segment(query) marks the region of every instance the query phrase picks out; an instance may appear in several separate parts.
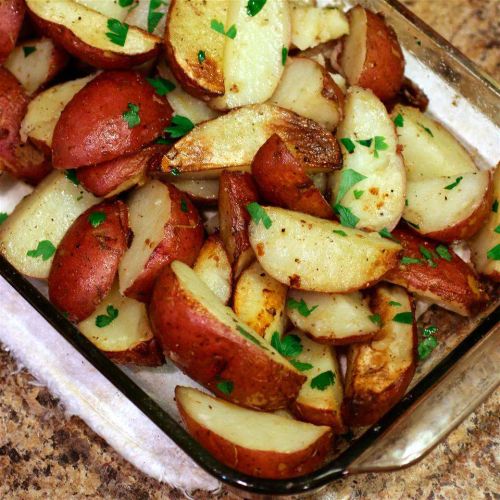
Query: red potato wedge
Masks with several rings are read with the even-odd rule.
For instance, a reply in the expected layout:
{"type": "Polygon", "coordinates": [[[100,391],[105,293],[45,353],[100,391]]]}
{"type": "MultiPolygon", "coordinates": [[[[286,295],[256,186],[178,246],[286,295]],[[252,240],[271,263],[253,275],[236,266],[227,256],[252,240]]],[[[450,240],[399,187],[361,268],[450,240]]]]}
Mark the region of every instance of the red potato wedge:
{"type": "Polygon", "coordinates": [[[258,194],[252,176],[247,173],[226,171],[221,174],[219,185],[219,208],[218,206],[220,235],[225,247],[230,261],[232,265],[234,278],[238,277],[241,273],[255,258],[248,236],[248,225],[250,221],[250,216],[246,208],[248,204],[258,201],[258,194]]]}
{"type": "Polygon", "coordinates": [[[116,276],[119,262],[126,250],[129,230],[127,208],[123,202],[118,200],[113,202],[103,202],[90,208],[78,217],[68,230],[59,244],[53,260],[48,278],[49,297],[53,305],[65,313],[70,321],[79,322],[91,315],[110,291],[116,276]]]}
{"type": "Polygon", "coordinates": [[[101,200],[76,185],[61,172],[55,171],[49,175],[36,187],[32,193],[23,199],[5,221],[0,225],[0,251],[18,271],[27,276],[35,278],[44,279],[48,277],[53,258],[52,254],[73,222],[86,210],[101,200]],[[44,254],[36,251],[45,240],[45,246],[52,251],[44,254]]]}
{"type": "Polygon", "coordinates": [[[404,287],[419,297],[437,304],[442,307],[464,316],[471,316],[480,311],[487,301],[488,297],[472,268],[450,249],[433,241],[424,239],[405,226],[396,229],[392,234],[403,246],[403,259],[397,267],[388,272],[384,279],[404,287]],[[432,264],[422,252],[422,248],[425,253],[429,252],[432,256],[432,264]],[[418,259],[418,262],[406,263],[404,257],[412,259],[418,259]],[[437,250],[438,245],[441,251],[447,258],[439,257],[437,250]]]}
{"type": "Polygon", "coordinates": [[[143,185],[147,180],[147,172],[151,169],[153,165],[159,164],[163,155],[169,148],[162,145],[154,144],[144,148],[137,152],[127,156],[122,156],[110,161],[98,164],[80,168],[76,172],[77,178],[85,189],[100,197],[112,197],[136,185],[143,185]]]}
{"type": "Polygon", "coordinates": [[[273,410],[287,407],[296,397],[305,378],[285,359],[254,331],[237,317],[229,307],[225,306],[192,269],[182,262],[174,261],[162,271],[155,285],[149,309],[151,324],[165,354],[189,376],[221,397],[243,406],[267,410],[273,410]]]}
{"type": "Polygon", "coordinates": [[[142,366],[161,366],[164,362],[164,358],[158,342],[154,337],[150,324],[145,304],[123,296],[119,292],[116,281],[111,290],[88,318],[78,324],[80,331],[97,347],[111,359],[120,364],[132,364],[142,366]],[[110,321],[102,318],[115,318],[110,321]]]}
{"type": "Polygon", "coordinates": [[[172,0],[168,14],[165,35],[165,52],[168,63],[175,77],[189,94],[202,99],[224,94],[224,85],[223,64],[225,37],[211,28],[211,20],[219,20],[225,24],[227,16],[227,11],[229,2],[221,0],[211,0],[207,1],[199,0],[192,1],[180,0],[172,0]],[[204,58],[199,56],[199,50],[203,50],[204,58]]]}
{"type": "Polygon", "coordinates": [[[175,259],[185,262],[189,265],[193,265],[203,244],[203,227],[198,212],[189,199],[171,185],[167,185],[159,181],[153,180],[134,191],[128,200],[130,227],[134,236],[130,247],[119,264],[119,274],[120,292],[124,295],[145,302],[149,301],[154,283],[162,268],[175,259]]]}
{"type": "Polygon", "coordinates": [[[202,247],[194,265],[193,269],[196,273],[208,286],[217,297],[226,305],[228,304],[232,294],[232,270],[230,262],[223,244],[218,235],[211,235],[205,242],[202,247]]]}
{"type": "Polygon", "coordinates": [[[417,362],[417,335],[412,300],[403,288],[384,285],[376,288],[372,300],[373,310],[381,316],[382,327],[374,339],[368,342],[350,345],[348,353],[344,400],[342,406],[342,414],[345,422],[350,426],[357,427],[375,424],[388,410],[402,398],[413,377],[417,362]],[[409,322],[400,322],[402,312],[410,315],[409,322]],[[390,304],[391,302],[401,304],[397,306],[390,304]]]}
{"type": "Polygon", "coordinates": [[[288,295],[287,314],[293,325],[303,331],[316,342],[334,345],[342,345],[369,340],[378,332],[379,326],[369,318],[374,316],[369,306],[369,301],[359,291],[348,294],[330,294],[290,290],[288,295]],[[305,307],[300,307],[301,303],[305,303],[305,307]]]}
{"type": "Polygon", "coordinates": [[[23,86],[28,94],[31,95],[54,78],[66,65],[69,59],[68,54],[62,49],[54,44],[50,38],[42,38],[41,39],[25,41],[13,50],[4,64],[4,67],[12,73],[23,86]]]}
{"type": "MultiPolygon", "coordinates": [[[[159,37],[163,38],[165,31],[167,14],[169,7],[169,2],[163,1],[159,6],[153,5],[155,8],[151,9],[151,0],[136,0],[132,9],[128,8],[125,10],[128,12],[125,18],[125,22],[130,25],[134,26],[159,37]],[[158,16],[161,16],[155,27],[154,25],[158,16]],[[150,16],[150,9],[156,15],[150,16]]],[[[97,2],[101,0],[93,0],[97,2]]]]}
{"type": "Polygon", "coordinates": [[[312,425],[294,420],[288,417],[245,409],[210,396],[192,388],[177,386],[175,393],[175,399],[182,418],[190,434],[217,459],[227,465],[246,474],[253,476],[275,479],[289,478],[302,475],[313,471],[322,465],[331,446],[331,431],[329,427],[312,425]]]}
{"type": "Polygon", "coordinates": [[[164,157],[162,163],[163,170],[168,173],[174,168],[184,175],[197,176],[204,178],[218,177],[224,169],[248,169],[257,151],[273,134],[277,134],[287,145],[292,153],[306,166],[308,173],[329,172],[341,166],[341,154],[339,146],[333,135],[312,120],[301,117],[287,110],[267,104],[244,107],[230,112],[213,120],[200,124],[176,143],[164,157]],[[250,129],[253,133],[241,133],[250,129]]]}
{"type": "Polygon", "coordinates": [[[219,181],[215,179],[198,180],[192,179],[181,179],[172,183],[176,188],[185,193],[195,202],[204,205],[212,206],[217,204],[219,193],[219,181]]]}
{"type": "Polygon", "coordinates": [[[72,0],[26,0],[29,14],[34,23],[41,32],[52,39],[72,55],[93,66],[104,69],[126,69],[143,63],[155,57],[159,50],[160,39],[137,28],[129,26],[125,33],[122,23],[118,29],[119,35],[113,43],[113,36],[117,31],[116,27],[110,26],[108,17],[72,0]],[[106,33],[112,33],[109,38],[106,33]]]}
{"type": "Polygon", "coordinates": [[[265,200],[275,205],[311,215],[328,219],[333,219],[333,210],[314,183],[312,179],[308,176],[304,167],[296,157],[292,154],[283,140],[278,135],[273,134],[256,153],[252,163],[252,174],[260,192],[265,200]]]}
{"type": "Polygon", "coordinates": [[[406,176],[405,167],[399,149],[394,125],[381,101],[371,91],[352,86],[347,92],[344,110],[344,118],[337,130],[337,139],[343,143],[343,168],[332,176],[332,206],[339,204],[349,209],[359,220],[356,227],[377,231],[384,229],[391,231],[398,223],[405,207],[406,185],[406,176]],[[349,179],[349,175],[361,174],[356,184],[347,183],[349,190],[345,191],[345,178],[349,179]],[[346,148],[345,141],[350,141],[350,149],[346,148]]]}
{"type": "Polygon", "coordinates": [[[397,94],[403,82],[405,61],[396,34],[393,29],[386,24],[382,15],[373,13],[358,5],[351,9],[347,15],[350,27],[349,35],[344,39],[340,63],[350,85],[355,85],[372,90],[377,97],[384,101],[389,100],[397,94]]]}
{"type": "Polygon", "coordinates": [[[401,249],[400,245],[382,237],[375,233],[368,233],[340,225],[339,223],[276,207],[262,207],[269,218],[267,227],[261,222],[251,221],[249,227],[249,238],[258,260],[267,273],[280,282],[297,289],[329,293],[347,293],[371,286],[381,279],[385,273],[396,266],[401,249]]]}
{"type": "Polygon", "coordinates": [[[284,331],[286,326],[285,304],[286,304],[287,287],[268,275],[257,261],[244,270],[241,274],[236,284],[233,297],[233,310],[238,317],[269,342],[271,341],[273,333],[277,332],[281,335],[284,331]]]}
{"type": "Polygon", "coordinates": [[[302,347],[300,354],[295,358],[300,364],[310,365],[303,372],[308,378],[303,385],[296,400],[291,407],[292,413],[300,420],[317,425],[325,425],[331,427],[335,434],[343,434],[346,430],[342,418],[341,412],[343,397],[343,389],[342,376],[334,349],[330,346],[318,344],[299,331],[291,331],[287,335],[295,335],[299,340],[302,347]]]}
{"type": "Polygon", "coordinates": [[[104,72],[97,76],[73,97],[61,114],[54,131],[52,145],[53,154],[52,159],[55,168],[76,168],[112,160],[121,156],[135,152],[158,137],[169,123],[172,115],[172,110],[164,97],[160,97],[142,75],[136,72],[104,72]],[[125,113],[132,113],[127,122],[125,113]],[[77,128],[74,123],[80,123],[77,128]]]}
{"type": "Polygon", "coordinates": [[[7,58],[10,53],[14,48],[23,23],[26,8],[24,0],[2,0],[0,3],[0,64],[2,64],[7,58]]]}

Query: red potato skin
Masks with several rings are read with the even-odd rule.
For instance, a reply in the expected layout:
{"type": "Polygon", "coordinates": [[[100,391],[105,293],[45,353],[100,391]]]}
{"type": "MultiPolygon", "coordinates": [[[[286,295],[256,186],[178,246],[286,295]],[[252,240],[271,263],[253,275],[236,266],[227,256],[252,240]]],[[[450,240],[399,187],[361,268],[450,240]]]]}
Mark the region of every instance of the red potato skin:
{"type": "Polygon", "coordinates": [[[23,23],[26,8],[25,5],[24,0],[0,0],[0,64],[4,62],[10,53],[14,48],[23,23]]]}
{"type": "Polygon", "coordinates": [[[292,455],[284,453],[254,450],[239,446],[203,427],[188,414],[176,398],[178,408],[182,419],[190,434],[219,461],[243,473],[257,477],[273,479],[285,479],[300,476],[312,472],[320,467],[324,462],[327,454],[331,448],[331,433],[326,433],[314,444],[298,453],[292,455]]]}
{"type": "Polygon", "coordinates": [[[321,193],[307,174],[305,169],[298,159],[291,154],[284,142],[277,134],[273,134],[261,147],[257,152],[252,163],[252,173],[262,197],[272,204],[285,208],[305,213],[322,218],[333,219],[333,212],[330,206],[321,193]]]}
{"type": "Polygon", "coordinates": [[[449,248],[449,252],[453,260],[449,262],[441,258],[433,259],[437,266],[433,268],[426,263],[419,249],[422,245],[434,254],[439,243],[425,239],[417,235],[406,226],[401,225],[392,232],[393,236],[400,241],[404,250],[402,256],[422,259],[422,263],[406,265],[400,264],[385,275],[383,279],[406,288],[412,293],[433,299],[439,299],[441,305],[461,315],[470,316],[474,315],[480,311],[488,301],[488,297],[472,268],[449,248]]]}
{"type": "Polygon", "coordinates": [[[106,162],[127,154],[136,152],[159,136],[170,122],[173,111],[165,98],[158,95],[142,74],[130,71],[101,73],[76,94],[63,110],[54,130],[52,146],[52,158],[54,167],[59,169],[74,168],[106,162]],[[123,113],[128,111],[129,102],[139,106],[140,123],[131,129],[123,117],[123,113]]]}
{"type": "Polygon", "coordinates": [[[141,342],[132,348],[124,351],[117,351],[113,352],[107,351],[105,353],[109,359],[119,364],[132,364],[142,366],[156,367],[164,364],[164,357],[157,339],[153,338],[143,342],[141,342]]]}
{"type": "Polygon", "coordinates": [[[245,407],[267,410],[274,410],[287,407],[297,396],[301,386],[307,377],[268,358],[260,347],[247,341],[242,335],[236,333],[229,327],[221,322],[183,289],[171,267],[167,266],[163,270],[155,285],[149,309],[151,324],[156,337],[161,343],[164,353],[168,357],[186,374],[222,398],[245,407]],[[221,379],[233,381],[234,387],[230,394],[226,394],[219,390],[217,386],[221,379]]]}
{"type": "Polygon", "coordinates": [[[126,205],[118,200],[113,202],[103,202],[92,207],[79,216],[69,229],[59,245],[54,257],[48,279],[49,297],[52,303],[59,309],[67,314],[70,321],[79,322],[91,315],[102,300],[108,295],[114,281],[120,259],[127,248],[129,230],[128,225],[128,213],[126,205]],[[98,227],[93,227],[89,221],[89,216],[95,212],[103,212],[107,217],[98,227]]]}
{"type": "Polygon", "coordinates": [[[165,225],[163,239],[153,251],[143,270],[137,277],[134,282],[124,293],[127,296],[143,302],[149,302],[155,281],[163,268],[174,260],[179,260],[190,266],[194,264],[203,244],[204,234],[203,224],[196,208],[192,203],[189,198],[172,185],[168,184],[172,210],[170,219],[165,225]],[[187,208],[186,213],[181,208],[183,199],[187,208]]]}
{"type": "Polygon", "coordinates": [[[331,427],[335,435],[339,435],[345,433],[347,430],[343,422],[340,414],[331,410],[312,407],[295,401],[290,408],[292,412],[299,420],[318,425],[323,425],[331,427]]]}

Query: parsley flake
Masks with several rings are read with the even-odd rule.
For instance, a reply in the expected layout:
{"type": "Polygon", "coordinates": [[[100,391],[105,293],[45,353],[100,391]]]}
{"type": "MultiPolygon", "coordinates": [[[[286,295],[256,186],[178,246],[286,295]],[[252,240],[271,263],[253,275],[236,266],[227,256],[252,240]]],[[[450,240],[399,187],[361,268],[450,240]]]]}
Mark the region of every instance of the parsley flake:
{"type": "Polygon", "coordinates": [[[444,187],[444,189],[448,190],[452,190],[453,189],[460,183],[463,178],[462,176],[458,176],[455,181],[452,183],[444,187]]]}
{"type": "Polygon", "coordinates": [[[119,313],[118,309],[113,306],[114,305],[109,305],[106,309],[107,314],[105,315],[99,315],[96,317],[95,324],[97,327],[102,328],[108,326],[112,321],[118,317],[119,313]]]}
{"type": "Polygon", "coordinates": [[[417,258],[407,257],[408,256],[403,256],[401,259],[401,264],[406,265],[415,264],[419,264],[422,262],[421,259],[417,258]]]}
{"type": "Polygon", "coordinates": [[[353,141],[349,138],[341,138],[340,141],[350,155],[351,154],[353,153],[355,149],[355,145],[353,141]]]}
{"type": "Polygon", "coordinates": [[[382,136],[375,136],[374,139],[374,157],[378,159],[379,155],[378,152],[381,151],[387,150],[389,146],[388,145],[385,141],[385,138],[382,136]]]}
{"type": "Polygon", "coordinates": [[[432,132],[429,128],[418,122],[417,121],[417,125],[418,125],[427,133],[432,137],[434,137],[433,133],[432,132]]]}
{"type": "Polygon", "coordinates": [[[188,118],[184,116],[180,115],[175,115],[172,119],[170,125],[163,130],[169,133],[171,138],[178,138],[182,137],[192,130],[195,126],[193,122],[188,118]]]}
{"type": "Polygon", "coordinates": [[[258,14],[262,9],[266,3],[267,0],[248,0],[247,7],[246,5],[247,14],[252,17],[258,14]]]}
{"type": "Polygon", "coordinates": [[[409,312],[402,312],[397,314],[393,317],[392,321],[405,324],[412,324],[413,322],[413,316],[411,311],[407,311],[409,312]]]}
{"type": "Polygon", "coordinates": [[[178,168],[174,167],[170,169],[168,173],[174,176],[179,176],[180,174],[180,172],[178,168]]]}
{"type": "Polygon", "coordinates": [[[97,212],[93,212],[88,216],[88,220],[92,227],[96,228],[97,227],[103,223],[106,219],[106,214],[103,212],[95,211],[97,212]]]}
{"type": "Polygon", "coordinates": [[[356,142],[365,147],[369,148],[371,145],[373,140],[371,137],[370,139],[358,140],[356,140],[356,142]]]}
{"type": "Polygon", "coordinates": [[[231,39],[235,38],[237,34],[237,29],[235,25],[234,24],[226,31],[225,32],[224,24],[218,20],[212,19],[211,22],[211,29],[231,39]]]}
{"type": "Polygon", "coordinates": [[[334,206],[334,211],[339,215],[340,223],[344,226],[348,227],[355,228],[360,219],[352,213],[350,209],[339,204],[334,206]]]}
{"type": "Polygon", "coordinates": [[[495,199],[492,205],[492,210],[494,213],[498,213],[498,211],[499,203],[497,199],[495,199]]]}
{"type": "Polygon", "coordinates": [[[400,114],[398,114],[394,119],[393,121],[396,127],[403,127],[404,125],[404,119],[402,115],[400,114]]]}
{"type": "Polygon", "coordinates": [[[449,262],[453,261],[452,260],[452,256],[449,251],[447,247],[445,245],[439,244],[435,249],[437,254],[443,259],[449,262]]]}
{"type": "Polygon", "coordinates": [[[438,343],[437,339],[433,335],[424,339],[419,343],[417,348],[418,352],[419,359],[423,361],[429,357],[433,350],[437,347],[438,343]]]}
{"type": "Polygon", "coordinates": [[[347,237],[347,233],[346,233],[342,230],[333,230],[333,233],[335,233],[341,236],[346,237],[347,237]]]}
{"type": "Polygon", "coordinates": [[[33,53],[37,50],[36,47],[32,46],[23,46],[23,50],[24,56],[25,58],[29,56],[29,55],[33,53]]]}
{"type": "Polygon", "coordinates": [[[119,0],[119,3],[120,7],[124,7],[122,8],[128,7],[135,1],[133,0],[119,0]]]}
{"type": "Polygon", "coordinates": [[[402,304],[396,301],[390,301],[389,304],[391,306],[402,306],[402,304]]]}
{"type": "Polygon", "coordinates": [[[339,190],[336,199],[335,204],[338,204],[352,187],[361,181],[367,178],[367,177],[360,173],[352,169],[347,169],[342,171],[341,175],[340,180],[339,190]]]}
{"type": "Polygon", "coordinates": [[[383,325],[382,324],[382,319],[380,314],[374,314],[369,316],[370,321],[375,324],[379,326],[383,325]]]}
{"type": "Polygon", "coordinates": [[[148,26],[148,32],[151,33],[153,32],[162,18],[166,14],[161,12],[154,12],[162,5],[168,5],[167,3],[161,0],[150,0],[148,12],[147,24],[148,26]]]}
{"type": "Polygon", "coordinates": [[[266,229],[269,229],[272,225],[272,220],[268,215],[265,210],[259,203],[255,202],[251,202],[245,207],[254,222],[258,225],[261,220],[266,229]]]}
{"type": "Polygon", "coordinates": [[[355,190],[354,189],[353,194],[355,198],[356,199],[360,199],[361,195],[362,196],[364,192],[363,190],[355,190]]]}
{"type": "Polygon", "coordinates": [[[497,244],[496,246],[491,249],[487,252],[487,259],[492,260],[496,260],[494,261],[500,260],[500,244],[497,244]]]}
{"type": "Polygon", "coordinates": [[[141,123],[141,120],[139,114],[139,106],[132,103],[128,103],[128,110],[122,114],[123,119],[127,122],[129,129],[133,128],[141,123]]]}
{"type": "Polygon", "coordinates": [[[107,20],[107,26],[110,31],[105,33],[107,37],[111,42],[115,44],[123,47],[125,44],[128,32],[129,27],[126,23],[122,23],[116,19],[112,18],[107,20]]]}
{"type": "Polygon", "coordinates": [[[422,255],[426,260],[429,266],[434,268],[438,266],[437,265],[434,261],[432,252],[422,245],[419,245],[419,250],[422,255]]]}
{"type": "Polygon", "coordinates": [[[498,225],[494,230],[495,233],[500,233],[500,225],[498,225]]]}
{"type": "Polygon", "coordinates": [[[414,229],[419,229],[419,225],[411,222],[410,221],[406,221],[410,226],[416,228],[414,229]]]}
{"type": "Polygon", "coordinates": [[[38,243],[37,249],[29,250],[26,255],[33,258],[41,257],[43,261],[49,260],[54,254],[56,250],[55,246],[48,240],[43,240],[38,243]]]}
{"type": "Polygon", "coordinates": [[[389,232],[387,228],[384,227],[383,229],[378,232],[378,234],[384,238],[393,240],[394,241],[399,244],[399,240],[398,240],[389,232]]]}
{"type": "Polygon", "coordinates": [[[287,307],[290,309],[296,309],[299,313],[300,315],[304,317],[308,317],[316,308],[317,310],[318,305],[312,306],[314,307],[309,308],[304,300],[304,299],[301,298],[300,302],[290,297],[287,301],[287,307]]]}
{"type": "Polygon", "coordinates": [[[197,59],[198,57],[198,62],[201,64],[205,61],[206,57],[205,52],[203,50],[199,50],[198,52],[197,59]]]}
{"type": "Polygon", "coordinates": [[[74,184],[78,186],[80,183],[80,182],[77,177],[76,169],[68,169],[70,170],[66,170],[65,174],[66,178],[72,182],[74,184]]]}
{"type": "Polygon", "coordinates": [[[175,84],[169,80],[163,78],[159,76],[155,78],[147,78],[148,83],[152,85],[158,95],[164,96],[176,88],[175,84]]]}
{"type": "Polygon", "coordinates": [[[298,370],[302,372],[305,371],[309,370],[313,368],[312,364],[306,362],[302,362],[298,360],[292,359],[288,361],[298,370]]]}
{"type": "Polygon", "coordinates": [[[8,214],[5,212],[0,212],[0,225],[8,218],[8,214]]]}
{"type": "Polygon", "coordinates": [[[297,356],[302,353],[303,347],[300,338],[296,335],[291,334],[289,335],[285,335],[281,340],[279,332],[275,331],[272,336],[271,341],[271,346],[283,356],[293,358],[297,356]]]}
{"type": "Polygon", "coordinates": [[[288,55],[288,48],[286,47],[282,47],[282,54],[281,52],[282,58],[282,65],[285,66],[288,55]]]}
{"type": "Polygon", "coordinates": [[[231,394],[234,388],[234,384],[232,381],[228,380],[223,380],[221,379],[216,385],[217,389],[224,394],[229,395],[231,394]]]}
{"type": "Polygon", "coordinates": [[[253,343],[261,347],[262,347],[262,343],[254,336],[248,332],[243,328],[239,325],[237,325],[236,328],[242,335],[253,343]]]}
{"type": "Polygon", "coordinates": [[[310,385],[312,389],[317,389],[323,391],[329,386],[335,384],[335,374],[330,370],[323,372],[315,377],[311,379],[310,385]]]}
{"type": "Polygon", "coordinates": [[[183,197],[180,204],[182,213],[183,212],[186,213],[188,212],[188,208],[186,200],[183,197]]]}

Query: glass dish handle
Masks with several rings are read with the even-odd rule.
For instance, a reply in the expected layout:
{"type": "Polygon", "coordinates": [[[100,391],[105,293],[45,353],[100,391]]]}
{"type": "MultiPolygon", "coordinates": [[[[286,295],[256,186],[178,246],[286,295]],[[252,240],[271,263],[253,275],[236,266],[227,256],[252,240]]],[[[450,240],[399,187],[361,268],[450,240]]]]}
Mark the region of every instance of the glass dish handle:
{"type": "Polygon", "coordinates": [[[368,449],[348,467],[347,474],[396,470],[413,464],[422,458],[491,394],[500,383],[500,324],[498,324],[464,356],[445,376],[404,414],[368,449]]]}

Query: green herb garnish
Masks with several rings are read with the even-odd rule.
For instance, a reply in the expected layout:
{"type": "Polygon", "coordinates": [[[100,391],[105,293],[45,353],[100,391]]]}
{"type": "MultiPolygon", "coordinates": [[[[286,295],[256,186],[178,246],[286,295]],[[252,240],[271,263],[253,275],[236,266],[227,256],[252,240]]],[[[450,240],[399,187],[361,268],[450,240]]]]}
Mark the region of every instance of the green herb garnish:
{"type": "Polygon", "coordinates": [[[24,56],[25,58],[29,56],[31,54],[37,50],[36,47],[32,46],[23,46],[23,50],[24,56]]]}
{"type": "Polygon", "coordinates": [[[494,230],[495,233],[500,233],[500,225],[498,225],[494,230]]]}
{"type": "Polygon", "coordinates": [[[80,184],[80,182],[77,177],[76,169],[70,169],[65,171],[65,175],[67,179],[71,181],[73,184],[78,185],[80,184]]]}
{"type": "Polygon", "coordinates": [[[234,384],[232,381],[226,380],[221,379],[216,385],[217,389],[224,394],[229,395],[231,394],[234,388],[234,384]]]}
{"type": "Polygon", "coordinates": [[[340,178],[340,182],[339,189],[336,199],[335,204],[338,204],[352,187],[361,181],[367,178],[367,177],[360,173],[352,169],[347,169],[342,171],[340,178]]]}
{"type": "Polygon", "coordinates": [[[341,236],[346,237],[347,237],[347,233],[346,233],[342,230],[333,230],[333,233],[335,233],[341,236]]]}
{"type": "Polygon", "coordinates": [[[186,200],[183,198],[182,198],[180,203],[181,211],[185,213],[189,212],[188,211],[188,208],[186,200]]]}
{"type": "Polygon", "coordinates": [[[418,354],[420,360],[424,360],[429,357],[432,352],[438,344],[438,342],[435,336],[438,330],[436,326],[429,326],[421,330],[424,338],[418,345],[418,354]]]}
{"type": "Polygon", "coordinates": [[[492,205],[492,210],[494,213],[498,213],[498,210],[499,204],[498,200],[495,199],[492,205]]]}
{"type": "Polygon", "coordinates": [[[371,137],[370,139],[358,140],[356,140],[356,142],[365,147],[369,148],[371,145],[373,140],[371,137]]]}
{"type": "Polygon", "coordinates": [[[395,322],[406,324],[412,324],[413,322],[413,316],[411,311],[407,311],[409,312],[404,312],[396,314],[393,318],[392,320],[395,322]]]}
{"type": "Polygon", "coordinates": [[[369,316],[370,321],[375,324],[379,326],[383,325],[382,324],[382,319],[380,314],[374,314],[369,316]]]}
{"type": "Polygon", "coordinates": [[[394,119],[393,121],[396,127],[403,127],[404,125],[404,119],[402,115],[400,114],[398,114],[394,119]]]}
{"type": "Polygon", "coordinates": [[[418,125],[427,133],[432,137],[434,137],[433,133],[432,132],[429,128],[418,122],[417,121],[417,125],[418,125]]]}
{"type": "Polygon", "coordinates": [[[171,138],[178,138],[182,137],[192,130],[195,126],[193,122],[189,118],[179,115],[175,115],[172,119],[170,125],[163,130],[169,133],[171,138]]]}
{"type": "Polygon", "coordinates": [[[128,110],[122,114],[123,119],[127,122],[129,129],[133,128],[141,123],[141,120],[139,114],[139,106],[132,103],[128,103],[128,110]]]}
{"type": "Polygon", "coordinates": [[[47,240],[43,240],[38,243],[37,249],[29,250],[26,255],[33,258],[41,257],[43,261],[47,261],[55,254],[56,248],[51,241],[47,240]]]}
{"type": "Polygon", "coordinates": [[[403,256],[401,259],[401,264],[406,265],[415,264],[419,264],[422,262],[421,259],[417,258],[407,257],[408,256],[403,256]]]}
{"type": "Polygon", "coordinates": [[[419,245],[419,250],[422,255],[426,260],[429,266],[434,268],[438,265],[434,262],[433,257],[434,259],[432,252],[422,245],[419,245]]]}
{"type": "Polygon", "coordinates": [[[378,159],[379,155],[378,152],[381,151],[387,150],[389,146],[385,143],[385,138],[382,136],[375,136],[374,141],[374,157],[378,159]]]}
{"type": "Polygon", "coordinates": [[[300,302],[290,297],[287,301],[287,307],[290,309],[294,309],[298,311],[300,315],[304,317],[308,317],[318,306],[319,305],[312,306],[314,307],[309,308],[304,300],[304,299],[301,298],[300,302]]]}
{"type": "Polygon", "coordinates": [[[165,14],[161,12],[154,12],[162,5],[168,5],[167,3],[161,0],[150,0],[150,4],[149,4],[147,24],[148,24],[148,32],[151,33],[154,31],[161,19],[165,14]]]}
{"type": "Polygon", "coordinates": [[[251,202],[245,207],[254,222],[258,225],[261,220],[266,229],[269,229],[272,225],[272,220],[268,215],[265,210],[259,203],[255,202],[251,202]]]}
{"type": "Polygon", "coordinates": [[[206,57],[205,52],[203,50],[199,50],[198,52],[197,59],[198,57],[198,62],[201,64],[205,61],[206,57]]]}
{"type": "Polygon", "coordinates": [[[243,328],[241,326],[237,325],[236,328],[243,336],[255,344],[261,347],[262,347],[262,343],[254,336],[248,332],[243,328]]]}
{"type": "Polygon", "coordinates": [[[419,225],[411,222],[410,221],[406,221],[408,224],[416,229],[419,229],[419,225]]]}
{"type": "Polygon", "coordinates": [[[175,84],[169,80],[163,78],[159,76],[155,78],[147,78],[147,80],[154,88],[157,94],[161,96],[164,96],[176,88],[175,84]]]}
{"type": "Polygon", "coordinates": [[[443,259],[449,262],[453,261],[452,260],[452,256],[449,251],[447,247],[445,245],[439,244],[435,249],[437,254],[443,259]]]}
{"type": "Polygon", "coordinates": [[[125,8],[131,5],[134,1],[135,0],[119,0],[119,6],[125,8]]]}
{"type": "Polygon", "coordinates": [[[106,214],[103,212],[96,211],[98,212],[93,212],[88,216],[88,220],[92,227],[96,228],[106,220],[106,214]]]}
{"type": "Polygon", "coordinates": [[[355,198],[355,199],[359,199],[362,195],[365,192],[362,190],[355,190],[354,189],[353,194],[355,198]]]}
{"type": "Polygon", "coordinates": [[[293,358],[297,356],[301,353],[303,349],[300,338],[294,334],[286,335],[281,340],[279,332],[274,332],[271,339],[271,345],[283,356],[288,358],[289,357],[293,358]]]}
{"type": "Polygon", "coordinates": [[[389,304],[391,306],[402,306],[402,304],[398,302],[394,301],[390,301],[389,304]]]}
{"type": "Polygon", "coordinates": [[[299,361],[294,359],[290,359],[289,362],[298,370],[302,372],[305,371],[309,370],[313,368],[313,365],[309,363],[299,361]]]}
{"type": "Polygon", "coordinates": [[[97,327],[102,328],[108,326],[112,321],[118,317],[119,313],[118,309],[112,306],[114,305],[109,305],[106,309],[107,314],[105,315],[99,315],[96,317],[95,324],[97,327]]]}
{"type": "Polygon", "coordinates": [[[247,7],[246,5],[247,14],[252,17],[256,15],[261,11],[264,6],[266,2],[266,0],[248,0],[247,7]]]}
{"type": "Polygon", "coordinates": [[[393,240],[394,241],[397,243],[399,243],[399,239],[398,241],[390,232],[387,228],[384,228],[377,233],[384,238],[393,240]]]}
{"type": "Polygon", "coordinates": [[[460,183],[463,178],[462,176],[458,176],[455,181],[452,183],[444,187],[444,189],[448,190],[452,190],[453,189],[460,183]]]}
{"type": "Polygon", "coordinates": [[[353,141],[349,138],[341,138],[340,141],[345,148],[348,152],[350,154],[352,154],[353,153],[355,149],[355,145],[353,141]]]}
{"type": "Polygon", "coordinates": [[[321,391],[325,390],[329,386],[335,384],[335,374],[330,370],[329,370],[322,373],[311,379],[310,385],[313,389],[317,389],[321,391]]]}
{"type": "Polygon", "coordinates": [[[334,206],[334,211],[339,215],[340,223],[344,226],[348,227],[355,228],[360,219],[352,213],[350,209],[339,204],[334,206]]]}
{"type": "Polygon", "coordinates": [[[110,31],[105,33],[109,40],[113,43],[120,46],[124,46],[126,41],[127,36],[129,27],[126,23],[122,23],[118,20],[112,18],[107,21],[107,26],[110,31]]]}
{"type": "Polygon", "coordinates": [[[8,218],[8,214],[5,212],[0,212],[0,225],[8,218]]]}
{"type": "Polygon", "coordinates": [[[212,19],[211,22],[211,29],[231,39],[235,38],[237,34],[237,29],[235,25],[233,25],[226,31],[225,32],[224,24],[221,22],[214,19],[212,19]]]}
{"type": "Polygon", "coordinates": [[[283,47],[282,50],[282,54],[281,52],[282,58],[282,65],[285,66],[288,55],[288,49],[287,47],[283,47]]]}
{"type": "Polygon", "coordinates": [[[500,244],[497,244],[496,246],[491,249],[487,252],[487,259],[492,260],[496,260],[494,261],[500,260],[500,244]]]}
{"type": "Polygon", "coordinates": [[[168,173],[174,176],[179,176],[180,174],[180,172],[178,168],[174,167],[170,169],[168,173]]]}

